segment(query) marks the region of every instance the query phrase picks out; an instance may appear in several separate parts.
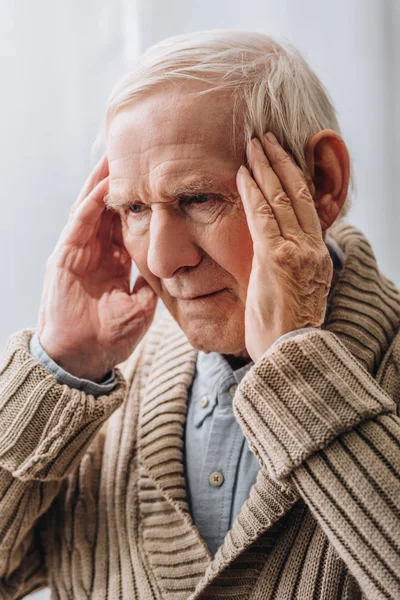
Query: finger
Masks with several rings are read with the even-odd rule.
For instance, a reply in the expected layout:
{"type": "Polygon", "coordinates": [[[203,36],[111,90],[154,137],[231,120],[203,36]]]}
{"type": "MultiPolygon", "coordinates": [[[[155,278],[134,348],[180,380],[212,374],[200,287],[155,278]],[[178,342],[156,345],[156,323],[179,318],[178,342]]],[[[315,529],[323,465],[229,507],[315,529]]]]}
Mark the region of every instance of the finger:
{"type": "Polygon", "coordinates": [[[96,186],[103,179],[109,175],[108,157],[105,153],[98,162],[89,176],[86,181],[79,195],[77,200],[79,204],[96,186]]]}
{"type": "Polygon", "coordinates": [[[108,235],[108,245],[111,246],[113,257],[118,260],[121,265],[130,272],[132,264],[132,260],[130,255],[123,242],[122,237],[118,230],[121,226],[120,217],[118,213],[110,209],[106,209],[106,213],[110,214],[111,220],[109,231],[104,233],[108,235]]]}
{"type": "MultiPolygon", "coordinates": [[[[312,197],[315,191],[314,184],[313,180],[308,172],[303,172],[303,171],[298,163],[294,157],[289,153],[287,153],[288,158],[290,159],[293,164],[300,172],[304,178],[306,182],[307,186],[312,197]]],[[[265,147],[264,150],[265,152],[265,147]]]]}
{"type": "Polygon", "coordinates": [[[284,190],[290,199],[296,216],[300,226],[304,232],[309,234],[317,232],[322,232],[320,222],[308,184],[302,171],[294,162],[286,151],[285,151],[271,132],[263,137],[263,148],[267,156],[271,166],[281,183],[284,190]]]}
{"type": "Polygon", "coordinates": [[[139,275],[136,280],[131,293],[131,297],[133,297],[142,305],[144,309],[153,312],[157,304],[158,300],[158,296],[153,289],[142,275],[139,275]]]}
{"type": "Polygon", "coordinates": [[[158,296],[153,292],[151,290],[149,286],[145,286],[141,288],[137,294],[131,294],[131,298],[134,306],[140,316],[143,319],[142,323],[143,329],[143,336],[147,331],[151,324],[154,318],[156,311],[158,303],[158,296]]]}
{"type": "Polygon", "coordinates": [[[106,208],[101,215],[100,220],[98,231],[98,239],[100,240],[104,247],[111,247],[111,239],[114,217],[114,212],[106,208]]]}
{"type": "Polygon", "coordinates": [[[271,207],[246,167],[243,164],[238,171],[236,179],[237,186],[245,211],[248,225],[253,241],[255,254],[264,240],[282,240],[282,236],[280,228],[271,207]]]}
{"type": "Polygon", "coordinates": [[[77,208],[83,201],[92,190],[105,178],[109,175],[108,159],[105,153],[98,162],[93,170],[87,179],[82,189],[74,203],[71,208],[71,215],[75,212],[77,208]]]}
{"type": "Polygon", "coordinates": [[[301,229],[295,213],[294,212],[290,199],[283,189],[278,177],[272,168],[260,142],[257,138],[253,138],[249,143],[247,149],[247,154],[249,163],[253,176],[266,200],[270,205],[277,221],[282,235],[285,239],[301,236],[301,229]]]}
{"type": "Polygon", "coordinates": [[[124,240],[123,237],[122,224],[121,217],[119,213],[115,212],[115,218],[113,223],[112,236],[111,238],[113,243],[117,246],[123,247],[125,248],[124,240]]]}
{"type": "Polygon", "coordinates": [[[102,214],[106,209],[104,197],[108,189],[108,177],[99,182],[97,185],[82,202],[68,222],[61,235],[59,243],[63,244],[79,246],[86,245],[90,240],[98,231],[102,214]]]}
{"type": "Polygon", "coordinates": [[[141,288],[148,287],[154,293],[152,289],[145,278],[141,275],[139,274],[136,279],[135,283],[132,290],[132,294],[134,294],[138,293],[141,288]]]}

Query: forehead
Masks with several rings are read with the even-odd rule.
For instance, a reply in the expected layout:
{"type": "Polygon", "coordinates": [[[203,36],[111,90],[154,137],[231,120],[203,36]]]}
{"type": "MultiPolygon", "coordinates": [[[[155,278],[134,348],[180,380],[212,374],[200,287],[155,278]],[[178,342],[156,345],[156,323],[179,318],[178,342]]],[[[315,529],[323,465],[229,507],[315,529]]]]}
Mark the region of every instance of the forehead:
{"type": "Polygon", "coordinates": [[[204,84],[185,83],[174,86],[169,85],[163,89],[149,92],[142,98],[118,113],[110,125],[108,141],[111,150],[117,150],[123,143],[128,141],[134,148],[145,150],[156,145],[170,145],[174,143],[190,143],[212,147],[216,146],[222,150],[231,150],[233,139],[233,100],[227,93],[217,92],[212,92],[205,95],[194,95],[194,93],[206,89],[204,84]]]}
{"type": "MultiPolygon", "coordinates": [[[[233,99],[225,93],[217,92],[200,96],[189,93],[206,87],[185,84],[153,92],[118,113],[111,122],[107,142],[107,151],[110,168],[110,194],[141,198],[168,195],[168,189],[192,184],[192,180],[200,180],[205,177],[233,182],[241,161],[234,149],[233,138],[233,99]]],[[[238,142],[237,149],[241,148],[238,142]]]]}

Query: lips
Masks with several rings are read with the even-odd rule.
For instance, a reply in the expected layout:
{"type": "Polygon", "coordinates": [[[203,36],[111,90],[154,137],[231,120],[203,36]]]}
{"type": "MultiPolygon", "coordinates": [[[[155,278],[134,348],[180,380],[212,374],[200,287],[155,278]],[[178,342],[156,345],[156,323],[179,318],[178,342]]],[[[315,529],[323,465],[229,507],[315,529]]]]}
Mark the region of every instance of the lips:
{"type": "Polygon", "coordinates": [[[215,295],[224,290],[220,289],[212,292],[208,292],[194,295],[186,296],[187,295],[183,296],[177,297],[178,299],[185,300],[194,300],[199,298],[203,298],[215,295]]]}

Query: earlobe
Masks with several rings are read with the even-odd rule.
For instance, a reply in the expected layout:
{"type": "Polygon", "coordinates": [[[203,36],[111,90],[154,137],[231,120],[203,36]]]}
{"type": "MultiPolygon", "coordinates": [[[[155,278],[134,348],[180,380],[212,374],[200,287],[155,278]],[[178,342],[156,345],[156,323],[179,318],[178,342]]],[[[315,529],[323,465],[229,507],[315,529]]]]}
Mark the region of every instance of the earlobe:
{"type": "Polygon", "coordinates": [[[317,211],[321,221],[322,230],[328,229],[337,218],[347,197],[350,174],[350,161],[347,147],[338,133],[332,130],[323,130],[310,137],[305,150],[305,156],[309,172],[313,181],[314,189],[313,197],[317,211]]]}

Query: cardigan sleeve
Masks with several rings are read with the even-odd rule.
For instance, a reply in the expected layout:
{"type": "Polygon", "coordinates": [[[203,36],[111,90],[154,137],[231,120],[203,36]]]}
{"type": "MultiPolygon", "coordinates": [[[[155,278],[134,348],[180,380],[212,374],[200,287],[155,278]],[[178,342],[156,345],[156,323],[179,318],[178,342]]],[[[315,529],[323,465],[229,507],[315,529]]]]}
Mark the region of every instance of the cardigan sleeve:
{"type": "Polygon", "coordinates": [[[321,328],[308,327],[304,327],[306,328],[302,328],[288,332],[279,337],[278,339],[273,342],[272,346],[277,345],[278,345],[284,341],[291,338],[303,333],[311,331],[317,331],[321,328]]]}
{"type": "Polygon", "coordinates": [[[57,382],[61,384],[65,384],[69,387],[79,389],[86,393],[95,397],[102,395],[107,394],[113,390],[117,384],[117,381],[114,369],[107,373],[101,382],[98,383],[93,381],[77,377],[66,371],[51,358],[45,351],[41,345],[38,332],[35,332],[30,341],[29,346],[29,352],[48,372],[53,374],[57,382]]]}
{"type": "Polygon", "coordinates": [[[400,598],[400,420],[396,410],[400,397],[391,397],[362,366],[334,333],[321,330],[301,334],[269,349],[255,364],[238,386],[233,403],[235,413],[251,448],[272,479],[294,485],[332,544],[346,564],[367,597],[377,599],[400,598]]]}
{"type": "Polygon", "coordinates": [[[127,384],[119,368],[115,369],[117,385],[109,394],[97,397],[61,384],[36,360],[29,354],[29,342],[33,331],[25,330],[12,335],[2,358],[0,371],[0,598],[20,598],[47,585],[47,575],[44,563],[44,553],[40,543],[39,526],[40,520],[60,491],[61,481],[77,467],[85,451],[105,421],[124,400],[127,384]]]}

